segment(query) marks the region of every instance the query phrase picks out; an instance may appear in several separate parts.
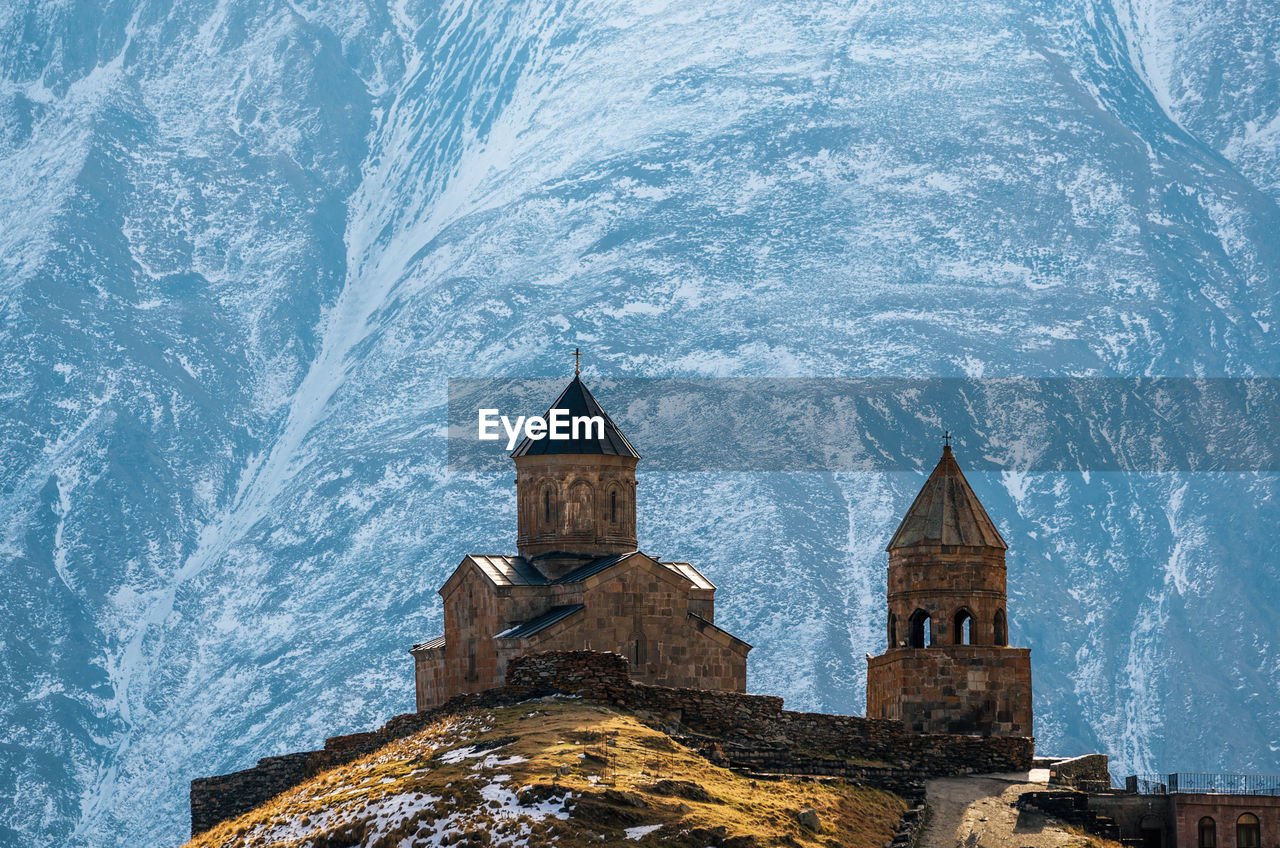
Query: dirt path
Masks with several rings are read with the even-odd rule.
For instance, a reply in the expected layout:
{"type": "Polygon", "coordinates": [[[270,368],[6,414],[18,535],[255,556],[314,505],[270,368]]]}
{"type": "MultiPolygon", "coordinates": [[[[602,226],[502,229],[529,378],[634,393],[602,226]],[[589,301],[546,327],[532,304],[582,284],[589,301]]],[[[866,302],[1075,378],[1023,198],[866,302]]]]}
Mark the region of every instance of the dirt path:
{"type": "Polygon", "coordinates": [[[1062,846],[1085,844],[1085,837],[1066,831],[1040,814],[1019,811],[1012,805],[1023,792],[1046,789],[1047,770],[1037,770],[1029,773],[929,780],[926,784],[930,820],[920,842],[921,848],[1058,848],[1062,846]]]}

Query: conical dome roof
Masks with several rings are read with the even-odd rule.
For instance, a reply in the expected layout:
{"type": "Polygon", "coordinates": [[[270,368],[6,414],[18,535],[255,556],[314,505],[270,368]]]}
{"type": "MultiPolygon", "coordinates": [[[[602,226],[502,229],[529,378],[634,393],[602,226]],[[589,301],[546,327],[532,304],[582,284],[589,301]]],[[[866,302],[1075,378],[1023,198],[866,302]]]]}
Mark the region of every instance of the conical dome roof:
{"type": "Polygon", "coordinates": [[[555,409],[565,410],[570,418],[598,416],[604,419],[603,435],[596,437],[597,428],[587,428],[590,432],[589,437],[574,439],[551,439],[546,437],[536,440],[526,437],[516,448],[512,454],[513,458],[538,455],[574,454],[612,455],[636,458],[640,456],[591,394],[578,375],[572,381],[546,412],[548,418],[555,409]]]}
{"type": "Polygon", "coordinates": [[[1004,550],[1008,547],[962,473],[948,444],[940,460],[912,504],[890,541],[887,550],[923,545],[946,545],[992,547],[1004,550]]]}

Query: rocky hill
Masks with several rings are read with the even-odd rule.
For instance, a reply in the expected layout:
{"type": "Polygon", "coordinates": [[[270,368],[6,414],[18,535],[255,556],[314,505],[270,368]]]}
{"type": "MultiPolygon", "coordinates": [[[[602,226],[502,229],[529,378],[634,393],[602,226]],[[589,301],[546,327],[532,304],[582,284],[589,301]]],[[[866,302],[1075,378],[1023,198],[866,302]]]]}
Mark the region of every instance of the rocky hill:
{"type": "Polygon", "coordinates": [[[834,781],[791,778],[751,778],[719,767],[628,713],[573,698],[554,697],[510,706],[474,710],[450,716],[347,765],[322,773],[249,813],[219,825],[189,842],[187,848],[224,848],[248,846],[306,848],[421,846],[664,845],[705,847],[709,845],[882,846],[891,839],[907,804],[895,794],[834,781]]]}

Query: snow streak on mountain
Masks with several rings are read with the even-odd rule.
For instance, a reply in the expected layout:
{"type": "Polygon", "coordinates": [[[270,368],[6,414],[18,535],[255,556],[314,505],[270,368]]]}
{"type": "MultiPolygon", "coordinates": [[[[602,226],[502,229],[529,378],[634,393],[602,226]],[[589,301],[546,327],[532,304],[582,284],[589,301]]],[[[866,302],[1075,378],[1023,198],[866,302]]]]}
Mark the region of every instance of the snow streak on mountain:
{"type": "MultiPolygon", "coordinates": [[[[0,569],[0,845],[176,844],[187,830],[186,781],[376,723],[413,705],[408,645],[441,629],[436,588],[464,553],[514,549],[513,479],[449,472],[444,447],[447,377],[568,375],[573,346],[587,350],[587,376],[1276,376],[1280,278],[1280,9],[1263,0],[961,0],[910,2],[320,0],[17,1],[0,7],[0,569]]],[[[1039,748],[1052,752],[1109,751],[1118,770],[1280,771],[1280,666],[1276,542],[1280,481],[1268,474],[1023,474],[970,475],[1010,545],[1011,637],[1033,648],[1039,748]]],[[[751,690],[784,694],[792,708],[861,711],[866,653],[884,649],[884,543],[921,480],[916,474],[643,474],[639,527],[645,551],[696,562],[718,585],[722,621],[753,644],[751,690]]],[[[940,422],[917,420],[873,435],[934,459],[940,422]]]]}

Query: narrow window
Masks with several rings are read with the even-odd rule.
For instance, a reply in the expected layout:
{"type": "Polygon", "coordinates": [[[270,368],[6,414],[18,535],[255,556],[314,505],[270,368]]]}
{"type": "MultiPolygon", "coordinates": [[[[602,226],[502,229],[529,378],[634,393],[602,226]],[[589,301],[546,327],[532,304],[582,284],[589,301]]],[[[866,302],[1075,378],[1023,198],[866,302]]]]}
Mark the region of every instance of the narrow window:
{"type": "Polygon", "coordinates": [[[1008,643],[1007,624],[1004,611],[998,609],[994,618],[994,644],[1000,646],[1006,646],[1008,643]]]}
{"type": "Polygon", "coordinates": [[[1214,819],[1208,816],[1200,818],[1198,826],[1198,848],[1216,848],[1216,825],[1214,819]]]}
{"type": "Polygon", "coordinates": [[[613,491],[611,494],[611,505],[610,522],[617,523],[617,492],[613,491]]]}
{"type": "Polygon", "coordinates": [[[961,609],[956,613],[954,621],[953,643],[959,645],[969,645],[973,644],[972,637],[972,614],[966,609],[961,609]]]}
{"type": "Polygon", "coordinates": [[[551,494],[550,489],[544,489],[544,521],[549,524],[551,521],[551,494]]]}
{"type": "Polygon", "coordinates": [[[896,622],[896,616],[890,611],[888,618],[888,647],[892,649],[897,647],[896,622]]]}
{"type": "Polygon", "coordinates": [[[1261,841],[1259,818],[1251,813],[1244,813],[1237,820],[1236,848],[1259,848],[1261,841]]]}
{"type": "Polygon", "coordinates": [[[932,642],[929,613],[922,609],[918,609],[912,615],[910,622],[910,648],[923,648],[932,642]]]}

